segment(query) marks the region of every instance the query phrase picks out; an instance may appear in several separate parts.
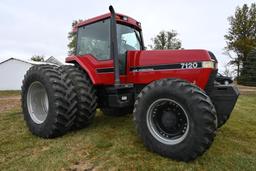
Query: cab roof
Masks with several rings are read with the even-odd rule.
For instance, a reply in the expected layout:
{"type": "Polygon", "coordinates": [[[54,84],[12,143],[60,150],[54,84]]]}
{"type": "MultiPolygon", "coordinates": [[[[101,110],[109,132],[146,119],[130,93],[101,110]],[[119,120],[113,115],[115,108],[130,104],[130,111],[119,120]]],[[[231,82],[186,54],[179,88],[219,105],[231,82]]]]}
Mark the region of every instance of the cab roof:
{"type": "MultiPolygon", "coordinates": [[[[135,27],[136,29],[141,30],[141,23],[132,18],[122,14],[116,13],[116,19],[117,23],[120,23],[131,26],[131,27],[135,27]]],[[[73,31],[77,32],[78,27],[88,25],[102,20],[107,19],[111,17],[111,13],[108,13],[92,18],[79,22],[78,24],[73,27],[73,31]]]]}

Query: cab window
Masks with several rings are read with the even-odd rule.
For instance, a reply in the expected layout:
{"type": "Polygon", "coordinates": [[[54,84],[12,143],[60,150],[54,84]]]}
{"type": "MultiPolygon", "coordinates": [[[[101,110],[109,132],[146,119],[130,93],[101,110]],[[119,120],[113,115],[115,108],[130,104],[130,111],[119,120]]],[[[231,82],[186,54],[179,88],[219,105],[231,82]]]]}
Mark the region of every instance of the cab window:
{"type": "Polygon", "coordinates": [[[142,50],[140,40],[141,42],[141,40],[139,32],[135,29],[131,27],[125,25],[117,24],[117,39],[118,49],[119,55],[118,53],[120,68],[120,74],[123,75],[125,74],[126,60],[126,52],[130,50],[142,50]]]}
{"type": "Polygon", "coordinates": [[[93,55],[96,59],[101,60],[106,60],[110,59],[110,21],[111,20],[107,19],[105,20],[78,28],[78,36],[76,54],[78,55],[82,55],[89,54],[93,55]]]}

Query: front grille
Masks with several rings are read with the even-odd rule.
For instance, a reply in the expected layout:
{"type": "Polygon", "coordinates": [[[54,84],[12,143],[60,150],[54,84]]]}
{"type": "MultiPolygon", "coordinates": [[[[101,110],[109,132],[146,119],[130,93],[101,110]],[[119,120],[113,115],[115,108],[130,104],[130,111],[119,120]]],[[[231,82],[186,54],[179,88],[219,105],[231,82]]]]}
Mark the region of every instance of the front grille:
{"type": "Polygon", "coordinates": [[[205,88],[205,91],[209,96],[214,87],[214,84],[215,80],[218,70],[213,70],[210,75],[208,81],[208,82],[205,88]]]}

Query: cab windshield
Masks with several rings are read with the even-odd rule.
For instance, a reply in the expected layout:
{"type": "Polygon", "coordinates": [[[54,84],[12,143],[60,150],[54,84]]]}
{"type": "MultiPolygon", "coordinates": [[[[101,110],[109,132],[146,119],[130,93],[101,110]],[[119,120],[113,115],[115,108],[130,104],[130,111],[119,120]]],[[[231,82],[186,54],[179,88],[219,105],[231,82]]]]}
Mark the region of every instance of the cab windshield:
{"type": "Polygon", "coordinates": [[[119,54],[124,54],[129,50],[141,50],[141,41],[139,32],[135,29],[125,25],[117,24],[117,36],[118,44],[119,54]]]}
{"type": "MultiPolygon", "coordinates": [[[[78,55],[82,55],[89,54],[93,55],[96,59],[101,60],[107,60],[112,58],[110,55],[110,19],[106,19],[89,25],[79,27],[78,29],[78,33],[76,53],[78,55]]],[[[141,41],[140,32],[137,30],[131,27],[117,23],[117,33],[119,56],[123,56],[129,50],[140,50],[142,49],[141,45],[141,41]]]]}

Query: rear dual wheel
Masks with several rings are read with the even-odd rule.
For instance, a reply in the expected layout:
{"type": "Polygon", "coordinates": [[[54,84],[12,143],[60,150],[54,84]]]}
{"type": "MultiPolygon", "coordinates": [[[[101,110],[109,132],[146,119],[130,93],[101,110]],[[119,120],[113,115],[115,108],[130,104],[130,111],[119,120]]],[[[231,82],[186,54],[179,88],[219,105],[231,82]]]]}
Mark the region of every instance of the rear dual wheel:
{"type": "Polygon", "coordinates": [[[74,125],[73,128],[78,129],[83,128],[90,124],[95,116],[97,104],[97,99],[96,92],[90,79],[88,75],[82,70],[79,67],[70,65],[64,65],[60,67],[63,72],[64,77],[70,80],[70,84],[73,88],[73,90],[76,94],[75,99],[77,103],[76,102],[76,107],[77,109],[75,115],[76,117],[74,121],[74,125]]]}
{"type": "Polygon", "coordinates": [[[155,81],[144,88],[138,96],[135,103],[134,114],[135,125],[136,125],[138,132],[146,147],[164,156],[183,161],[190,161],[201,155],[209,148],[213,141],[217,124],[216,113],[213,105],[210,100],[210,98],[194,85],[184,81],[176,79],[165,79],[163,80],[155,81]]]}
{"type": "Polygon", "coordinates": [[[97,105],[95,91],[89,78],[83,71],[73,66],[63,66],[59,67],[52,65],[37,65],[30,68],[27,72],[24,78],[22,88],[22,109],[24,114],[24,118],[31,132],[36,135],[45,138],[52,138],[63,135],[68,131],[75,128],[82,128],[88,125],[92,120],[94,118],[97,105]]]}
{"type": "Polygon", "coordinates": [[[24,78],[22,88],[22,108],[25,120],[27,124],[30,131],[34,134],[41,137],[46,138],[51,138],[63,135],[65,133],[72,127],[75,117],[75,113],[76,109],[75,106],[76,102],[75,99],[75,95],[73,91],[71,91],[72,87],[68,87],[67,84],[68,80],[63,78],[61,74],[61,70],[57,67],[52,65],[37,65],[30,68],[27,72],[24,78]]]}

